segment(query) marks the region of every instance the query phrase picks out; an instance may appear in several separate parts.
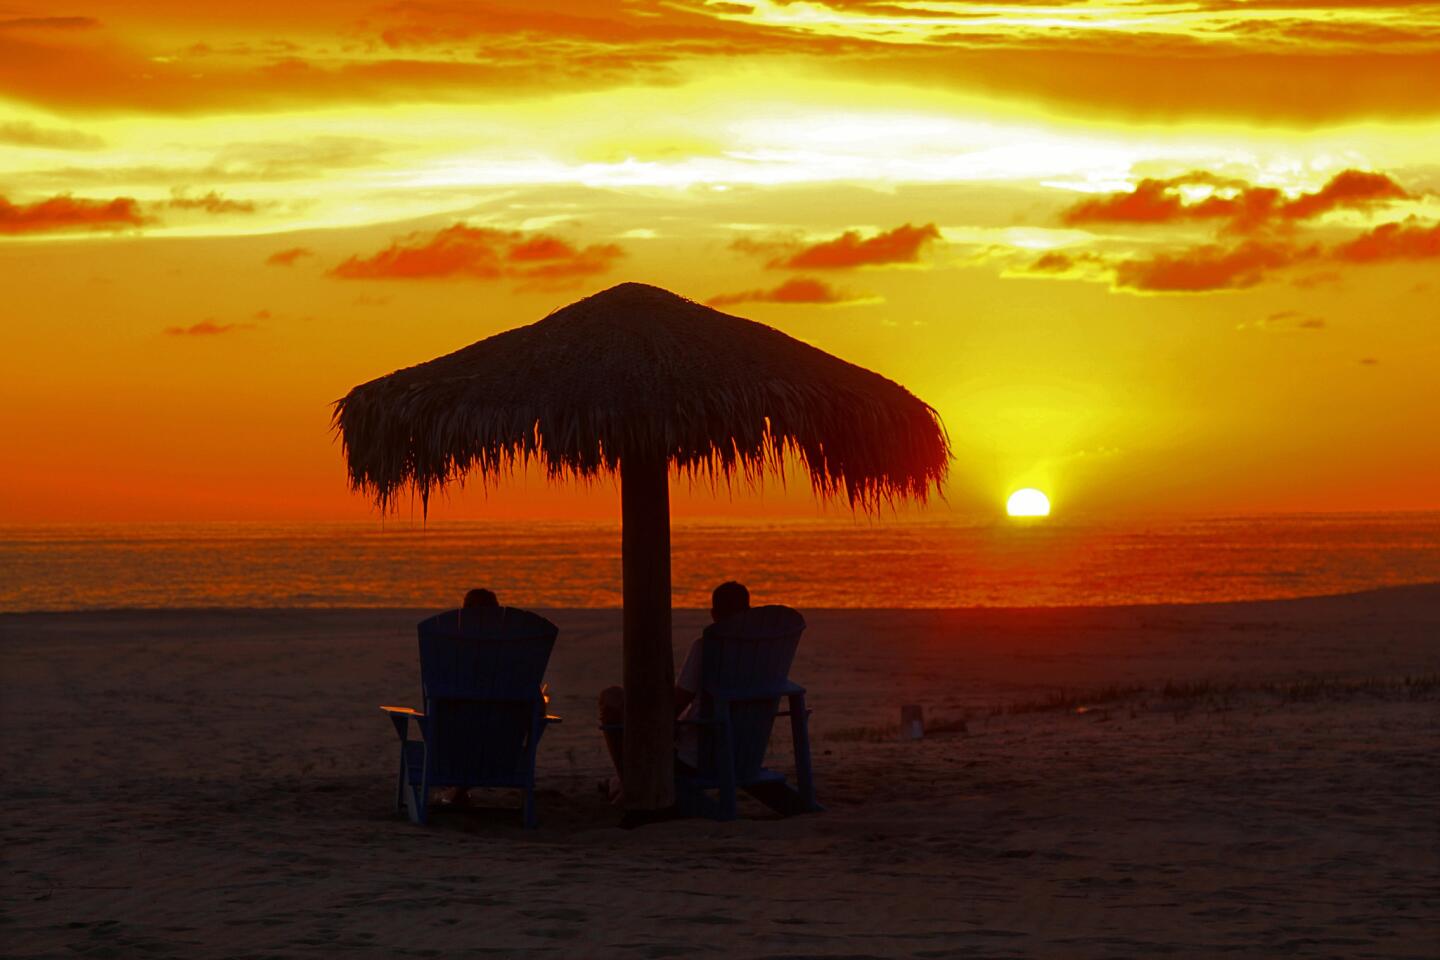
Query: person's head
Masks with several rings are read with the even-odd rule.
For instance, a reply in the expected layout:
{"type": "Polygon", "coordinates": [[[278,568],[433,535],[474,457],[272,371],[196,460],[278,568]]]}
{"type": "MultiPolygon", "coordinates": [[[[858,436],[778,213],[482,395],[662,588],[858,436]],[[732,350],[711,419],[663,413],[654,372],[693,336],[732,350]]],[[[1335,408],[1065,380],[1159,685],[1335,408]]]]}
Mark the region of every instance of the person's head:
{"type": "Polygon", "coordinates": [[[482,608],[499,606],[496,594],[489,589],[481,588],[468,590],[464,598],[463,608],[482,608]]]}
{"type": "Polygon", "coordinates": [[[750,605],[749,592],[743,584],[735,581],[727,581],[713,589],[711,615],[713,621],[718,622],[749,609],[750,605]]]}

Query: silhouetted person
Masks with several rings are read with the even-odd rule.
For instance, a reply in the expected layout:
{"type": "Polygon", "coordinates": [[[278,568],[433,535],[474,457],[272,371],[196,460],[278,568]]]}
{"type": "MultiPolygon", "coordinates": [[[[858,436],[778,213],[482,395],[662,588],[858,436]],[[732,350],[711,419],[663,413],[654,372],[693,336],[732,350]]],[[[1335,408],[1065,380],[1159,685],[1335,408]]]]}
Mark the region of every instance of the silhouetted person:
{"type": "MultiPolygon", "coordinates": [[[[674,696],[677,721],[693,719],[699,708],[697,696],[701,685],[701,638],[695,638],[676,677],[674,696]]],[[[748,589],[738,581],[726,581],[712,590],[711,622],[719,622],[751,608],[748,589]]],[[[599,698],[599,717],[601,725],[618,725],[624,723],[625,691],[621,686],[610,686],[601,691],[599,698]]],[[[607,789],[612,802],[619,803],[623,798],[623,789],[619,774],[623,772],[623,730],[607,729],[603,734],[618,775],[610,778],[607,789]]],[[[692,767],[696,766],[698,747],[697,732],[692,724],[678,726],[675,739],[677,760],[692,767]]]]}
{"type": "Polygon", "coordinates": [[[467,609],[481,607],[499,607],[497,595],[492,591],[484,588],[476,588],[468,591],[463,600],[462,608],[467,609]]]}

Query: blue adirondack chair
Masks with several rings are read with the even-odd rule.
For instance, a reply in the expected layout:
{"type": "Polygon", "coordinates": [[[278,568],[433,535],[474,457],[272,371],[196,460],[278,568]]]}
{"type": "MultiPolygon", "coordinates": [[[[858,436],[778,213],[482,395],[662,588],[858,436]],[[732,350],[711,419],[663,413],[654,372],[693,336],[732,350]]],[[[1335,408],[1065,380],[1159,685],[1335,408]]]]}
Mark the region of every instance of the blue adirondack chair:
{"type": "Polygon", "coordinates": [[[514,607],[456,609],[420,621],[418,628],[424,713],[405,707],[381,706],[391,719],[401,742],[396,809],[407,813],[413,823],[425,824],[430,790],[439,787],[513,787],[523,790],[523,820],[526,827],[536,826],[534,787],[537,745],[547,726],[561,718],[547,715],[542,679],[559,629],[553,623],[533,613],[514,607]],[[409,739],[409,721],[414,720],[421,739],[409,739]]]}
{"type": "Polygon", "coordinates": [[[730,820],[736,817],[737,790],[742,790],[783,815],[823,810],[815,798],[804,688],[790,681],[788,675],[805,623],[799,612],[783,605],[755,607],[707,627],[701,639],[702,666],[698,716],[690,722],[698,726],[698,769],[676,772],[677,803],[683,812],[730,820]],[[797,785],[790,787],[783,774],[763,767],[775,717],[789,716],[797,785]],[[709,790],[718,791],[716,800],[708,797],[709,790]],[[788,709],[779,709],[783,698],[788,709]]]}

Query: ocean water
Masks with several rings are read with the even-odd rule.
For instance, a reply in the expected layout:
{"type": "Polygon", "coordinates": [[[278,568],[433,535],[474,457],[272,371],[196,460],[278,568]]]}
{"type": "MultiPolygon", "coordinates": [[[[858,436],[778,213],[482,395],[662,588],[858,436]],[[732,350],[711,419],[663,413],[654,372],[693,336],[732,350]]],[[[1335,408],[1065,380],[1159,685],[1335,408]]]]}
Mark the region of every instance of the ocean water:
{"type": "MultiPolygon", "coordinates": [[[[757,602],[783,602],[802,607],[916,607],[1088,605],[1158,602],[1200,602],[1318,595],[1440,579],[1440,513],[1220,518],[1117,523],[843,519],[748,523],[677,521],[672,532],[674,603],[680,607],[706,607],[710,587],[726,578],[745,581],[757,602]]],[[[488,585],[506,602],[531,607],[617,607],[621,601],[619,523],[432,522],[427,526],[377,522],[365,524],[284,524],[246,523],[0,526],[0,611],[178,607],[444,607],[457,605],[466,588],[488,585]]]]}

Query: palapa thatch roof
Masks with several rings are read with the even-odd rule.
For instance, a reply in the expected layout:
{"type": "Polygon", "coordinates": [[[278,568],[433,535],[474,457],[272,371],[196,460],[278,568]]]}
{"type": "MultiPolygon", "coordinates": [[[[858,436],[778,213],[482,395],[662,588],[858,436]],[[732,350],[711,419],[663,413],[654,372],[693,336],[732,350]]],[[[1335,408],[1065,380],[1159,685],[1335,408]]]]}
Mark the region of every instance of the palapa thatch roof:
{"type": "Polygon", "coordinates": [[[868,509],[897,497],[925,498],[948,470],[948,441],[936,412],[897,383],[801,342],[765,325],[722,313],[654,286],[627,282],[569,305],[530,325],[506,331],[446,355],[358,386],[335,405],[334,421],[342,439],[352,485],[386,504],[409,485],[427,502],[430,492],[475,470],[486,480],[532,457],[544,463],[551,475],[589,477],[618,467],[623,458],[665,456],[682,470],[728,481],[736,472],[750,480],[781,467],[788,453],[799,457],[821,497],[843,494],[851,505],[868,509]]]}

